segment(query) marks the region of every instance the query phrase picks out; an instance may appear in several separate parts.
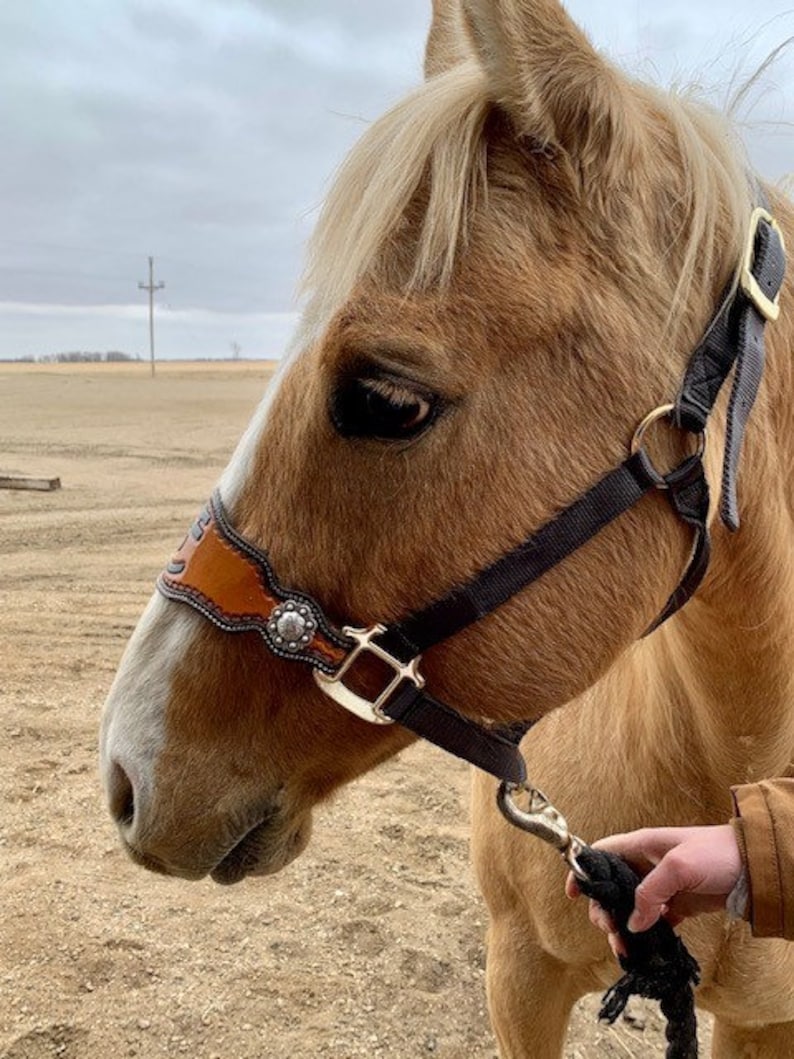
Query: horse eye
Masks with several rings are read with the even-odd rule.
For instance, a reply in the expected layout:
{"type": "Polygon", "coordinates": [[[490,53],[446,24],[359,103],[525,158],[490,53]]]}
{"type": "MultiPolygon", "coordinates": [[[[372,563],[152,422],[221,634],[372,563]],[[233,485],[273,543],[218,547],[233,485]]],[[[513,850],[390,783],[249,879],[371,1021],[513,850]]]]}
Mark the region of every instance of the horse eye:
{"type": "Polygon", "coordinates": [[[415,437],[432,423],[440,403],[437,396],[424,391],[418,391],[410,384],[382,377],[356,377],[343,382],[334,395],[331,407],[331,418],[336,428],[342,436],[387,440],[408,439],[415,437]]]}

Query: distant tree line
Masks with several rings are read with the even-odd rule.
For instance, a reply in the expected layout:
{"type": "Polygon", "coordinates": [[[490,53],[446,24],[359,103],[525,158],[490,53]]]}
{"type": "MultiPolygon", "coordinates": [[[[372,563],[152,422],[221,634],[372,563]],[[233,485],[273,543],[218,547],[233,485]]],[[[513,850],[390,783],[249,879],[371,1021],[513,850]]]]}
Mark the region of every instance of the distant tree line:
{"type": "Polygon", "coordinates": [[[85,351],[71,351],[52,354],[30,355],[13,358],[16,362],[31,363],[112,363],[141,361],[141,356],[136,354],[132,355],[119,351],[91,352],[85,351]]]}

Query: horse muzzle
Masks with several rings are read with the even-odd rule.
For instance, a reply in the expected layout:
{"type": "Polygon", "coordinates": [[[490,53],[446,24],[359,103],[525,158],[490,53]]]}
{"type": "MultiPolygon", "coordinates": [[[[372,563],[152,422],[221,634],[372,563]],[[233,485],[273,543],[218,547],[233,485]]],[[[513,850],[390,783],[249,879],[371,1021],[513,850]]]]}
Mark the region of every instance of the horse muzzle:
{"type": "Polygon", "coordinates": [[[216,807],[207,807],[203,812],[194,804],[177,819],[172,798],[167,807],[158,807],[156,799],[135,783],[129,772],[117,761],[113,761],[106,775],[106,788],[110,811],[117,824],[124,847],[134,862],[152,872],[196,881],[208,876],[220,884],[233,884],[250,875],[265,875],[277,873],[305,849],[311,833],[311,813],[289,811],[282,788],[245,811],[226,814],[216,807]]]}

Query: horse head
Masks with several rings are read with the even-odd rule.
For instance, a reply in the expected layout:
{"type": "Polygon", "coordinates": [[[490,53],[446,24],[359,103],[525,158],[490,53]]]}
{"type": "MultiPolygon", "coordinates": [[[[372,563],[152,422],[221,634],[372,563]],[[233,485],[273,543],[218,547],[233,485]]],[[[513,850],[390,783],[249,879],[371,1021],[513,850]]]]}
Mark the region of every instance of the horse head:
{"type": "MultiPolygon", "coordinates": [[[[234,532],[265,553],[281,584],[315,600],[334,627],[388,624],[429,605],[514,548],[623,459],[638,422],[677,392],[688,360],[739,264],[752,195],[740,154],[729,145],[721,120],[695,106],[629,80],[602,58],[554,0],[464,0],[435,6],[423,85],[370,128],[348,158],[328,199],[310,250],[307,310],[294,352],[283,366],[220,482],[219,495],[234,532]]],[[[279,870],[306,847],[313,807],[342,785],[405,747],[414,737],[403,726],[367,724],[329,699],[308,670],[267,650],[257,629],[230,634],[196,610],[156,592],[130,641],[105,708],[101,766],[112,812],[131,856],[147,867],[188,878],[210,875],[222,883],[279,870]]],[[[682,576],[692,539],[658,491],[651,494],[498,609],[427,651],[420,665],[429,689],[466,717],[501,724],[536,719],[585,690],[647,629],[682,576]]],[[[682,431],[661,428],[653,440],[655,461],[673,466],[687,449],[682,431]]],[[[382,679],[372,659],[363,659],[357,679],[365,693],[382,679]]]]}

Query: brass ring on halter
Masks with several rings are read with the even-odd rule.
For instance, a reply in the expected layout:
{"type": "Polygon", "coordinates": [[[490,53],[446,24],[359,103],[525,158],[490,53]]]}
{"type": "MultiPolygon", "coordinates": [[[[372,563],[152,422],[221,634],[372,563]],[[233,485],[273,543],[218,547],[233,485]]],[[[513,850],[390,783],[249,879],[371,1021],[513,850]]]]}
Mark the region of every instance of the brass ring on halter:
{"type": "MultiPolygon", "coordinates": [[[[668,403],[658,407],[647,414],[638,425],[632,438],[630,449],[632,456],[643,449],[645,435],[648,429],[655,423],[664,419],[670,420],[675,409],[675,404],[668,403]]],[[[669,488],[664,474],[655,467],[648,453],[644,450],[644,458],[649,469],[656,479],[656,484],[659,489],[665,489],[669,488]]],[[[705,428],[698,433],[692,435],[696,438],[696,447],[694,452],[690,454],[690,459],[701,459],[705,451],[707,436],[705,428]]]]}

